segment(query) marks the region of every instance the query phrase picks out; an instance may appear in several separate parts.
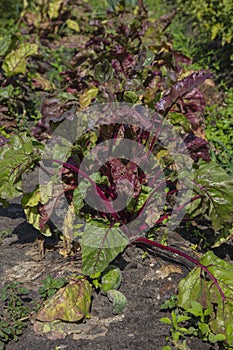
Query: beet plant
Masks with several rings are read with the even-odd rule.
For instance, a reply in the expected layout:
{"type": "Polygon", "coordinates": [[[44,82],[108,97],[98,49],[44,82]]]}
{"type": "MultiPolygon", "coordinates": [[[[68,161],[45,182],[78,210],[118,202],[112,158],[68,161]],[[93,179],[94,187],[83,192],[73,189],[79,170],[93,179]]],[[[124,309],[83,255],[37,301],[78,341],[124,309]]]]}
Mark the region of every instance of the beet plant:
{"type": "MultiPolygon", "coordinates": [[[[42,101],[40,110],[41,118],[30,130],[21,132],[15,130],[1,138],[0,169],[0,199],[4,205],[10,200],[22,195],[22,204],[28,222],[34,226],[42,236],[51,236],[55,225],[64,242],[63,254],[67,256],[73,253],[77,244],[81,245],[82,263],[82,273],[96,281],[114,259],[132,244],[143,245],[165,250],[182,257],[197,266],[179,284],[178,303],[181,308],[188,309],[192,300],[211,310],[210,327],[213,334],[223,334],[226,344],[233,345],[231,316],[233,311],[231,265],[218,258],[211,250],[206,252],[200,261],[188,254],[159,242],[164,229],[170,235],[184,221],[206,220],[213,233],[213,239],[209,246],[218,246],[232,238],[232,178],[211,159],[208,143],[205,138],[203,115],[206,101],[199,88],[212,74],[208,71],[190,71],[191,60],[173,49],[165,30],[171,21],[172,16],[163,17],[159,22],[150,19],[143,3],[139,1],[133,10],[122,4],[111,9],[106,18],[91,18],[88,4],[60,1],[58,7],[50,6],[42,11],[39,3],[32,8],[25,8],[18,26],[26,35],[30,35],[30,44],[21,44],[16,51],[11,51],[11,37],[5,40],[9,44],[2,55],[2,89],[19,86],[22,90],[28,83],[32,90],[32,96],[39,94],[42,101]],[[53,49],[61,45],[68,47],[70,62],[63,62],[63,69],[51,77],[49,54],[53,59],[53,49]],[[39,166],[38,184],[32,193],[24,193],[22,179],[25,173],[30,172],[39,166]],[[31,21],[41,12],[40,21],[31,21]],[[56,76],[56,87],[52,79],[56,76]]],[[[90,290],[88,283],[78,280],[66,288],[90,290]]],[[[9,102],[3,98],[2,103],[9,107],[9,102]]],[[[26,89],[27,104],[30,95],[26,89]]],[[[120,297],[111,292],[114,299],[120,297]]],[[[88,315],[88,309],[81,316],[88,315]]]]}

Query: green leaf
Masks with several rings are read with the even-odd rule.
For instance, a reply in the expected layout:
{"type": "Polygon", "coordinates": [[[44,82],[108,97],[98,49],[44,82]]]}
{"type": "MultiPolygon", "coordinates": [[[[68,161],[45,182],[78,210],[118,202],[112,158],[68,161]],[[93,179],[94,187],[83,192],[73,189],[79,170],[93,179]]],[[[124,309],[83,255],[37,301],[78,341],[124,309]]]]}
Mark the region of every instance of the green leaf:
{"type": "Polygon", "coordinates": [[[91,297],[92,289],[90,283],[86,280],[82,278],[77,278],[72,280],[68,285],[58,290],[54,296],[45,302],[44,306],[39,312],[36,317],[37,320],[45,322],[51,322],[56,320],[60,320],[68,322],[76,322],[88,317],[91,304],[91,297]]]}
{"type": "Polygon", "coordinates": [[[223,300],[215,284],[211,281],[200,278],[201,270],[199,267],[194,268],[184,279],[182,279],[179,285],[178,302],[178,306],[188,311],[192,307],[193,301],[199,302],[202,306],[202,308],[207,308],[211,309],[209,326],[214,335],[223,334],[226,338],[228,344],[233,345],[233,328],[232,324],[233,306],[233,265],[215,256],[212,251],[205,253],[201,261],[203,265],[207,266],[209,271],[215,276],[225,296],[225,300],[223,300]]]}
{"type": "Polygon", "coordinates": [[[0,56],[4,56],[7,51],[9,48],[11,44],[11,36],[7,36],[3,37],[0,37],[0,56]]]}
{"type": "Polygon", "coordinates": [[[184,130],[186,132],[190,132],[192,131],[192,127],[189,120],[187,118],[185,114],[173,112],[168,114],[168,117],[172,124],[176,126],[181,126],[184,130]]]}
{"type": "Polygon", "coordinates": [[[113,289],[117,289],[120,287],[122,276],[121,277],[121,272],[119,268],[113,265],[109,265],[103,272],[102,274],[101,283],[101,290],[103,293],[107,293],[108,291],[113,289]]]}
{"type": "Polygon", "coordinates": [[[123,251],[128,244],[128,240],[123,233],[118,227],[114,227],[110,228],[93,226],[88,223],[82,236],[81,247],[82,245],[82,272],[87,275],[95,274],[98,272],[102,272],[117,255],[123,251]]]}
{"type": "Polygon", "coordinates": [[[11,84],[3,88],[0,88],[0,101],[5,99],[9,99],[10,98],[12,93],[14,89],[12,85],[11,84]]]}
{"type": "Polygon", "coordinates": [[[160,319],[161,322],[166,324],[171,325],[172,322],[170,318],[166,317],[164,317],[160,319]]]}
{"type": "Polygon", "coordinates": [[[220,341],[224,341],[226,338],[224,334],[220,334],[214,335],[215,334],[210,334],[209,337],[209,341],[213,343],[220,341]]]}
{"type": "Polygon", "coordinates": [[[28,137],[24,132],[20,136],[14,135],[8,143],[3,146],[0,150],[0,198],[5,199],[11,199],[20,196],[22,193],[22,174],[32,169],[35,164],[40,158],[40,148],[42,148],[41,144],[32,138],[28,137]]]}
{"type": "Polygon", "coordinates": [[[198,326],[200,330],[203,335],[207,335],[210,331],[209,327],[207,323],[199,323],[198,326]]]}
{"type": "Polygon", "coordinates": [[[112,79],[113,75],[113,70],[112,66],[108,60],[106,59],[104,59],[103,62],[100,62],[96,64],[94,73],[94,77],[98,82],[103,83],[112,79]]]}
{"type": "Polygon", "coordinates": [[[185,315],[179,315],[177,318],[177,322],[179,323],[184,322],[190,319],[190,317],[185,315]]]}
{"type": "Polygon", "coordinates": [[[118,314],[123,313],[124,310],[127,305],[127,300],[123,293],[120,292],[114,289],[115,290],[109,290],[107,293],[108,298],[112,303],[113,301],[113,314],[118,314]]]}
{"type": "Polygon", "coordinates": [[[130,103],[136,103],[138,99],[138,96],[136,92],[134,91],[125,91],[124,94],[124,101],[130,103]]]}
{"type": "MultiPolygon", "coordinates": [[[[204,162],[200,162],[199,167],[196,171],[195,177],[195,181],[197,185],[195,185],[194,190],[196,192],[203,198],[202,202],[203,204],[202,211],[212,222],[213,229],[217,231],[224,227],[224,223],[228,223],[233,221],[233,181],[231,177],[219,166],[213,161],[208,163],[204,162]]],[[[190,215],[197,214],[195,204],[191,204],[187,209],[190,215]]]]}
{"type": "Polygon", "coordinates": [[[2,67],[5,73],[8,77],[21,73],[25,74],[26,72],[26,60],[29,56],[34,55],[38,53],[38,46],[35,44],[25,43],[27,44],[21,44],[18,49],[9,53],[5,58],[2,67]]]}

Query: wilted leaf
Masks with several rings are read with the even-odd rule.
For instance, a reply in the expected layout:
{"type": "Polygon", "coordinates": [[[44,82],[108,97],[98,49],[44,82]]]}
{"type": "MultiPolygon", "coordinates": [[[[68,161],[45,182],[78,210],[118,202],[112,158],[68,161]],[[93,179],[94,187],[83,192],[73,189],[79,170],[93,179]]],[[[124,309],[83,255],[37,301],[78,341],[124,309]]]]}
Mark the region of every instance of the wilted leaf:
{"type": "Polygon", "coordinates": [[[113,314],[118,314],[122,313],[127,305],[127,300],[123,293],[114,289],[113,290],[109,290],[107,293],[108,298],[112,303],[113,301],[113,314]]]}
{"type": "Polygon", "coordinates": [[[71,202],[66,213],[64,220],[62,229],[63,235],[63,239],[64,243],[63,245],[64,251],[63,249],[63,254],[65,257],[69,255],[71,253],[72,247],[72,243],[74,239],[74,229],[75,215],[74,206],[73,202],[71,202]]]}
{"type": "Polygon", "coordinates": [[[18,49],[9,53],[5,58],[2,67],[5,72],[6,76],[13,76],[20,73],[26,73],[26,60],[29,56],[37,54],[38,50],[38,46],[35,44],[26,43],[28,44],[21,44],[18,49]]]}
{"type": "Polygon", "coordinates": [[[36,317],[37,320],[45,322],[49,322],[53,321],[58,320],[69,322],[77,322],[85,318],[90,317],[89,312],[91,304],[91,297],[92,289],[90,284],[86,279],[76,277],[75,279],[71,281],[68,285],[58,290],[55,295],[45,302],[45,304],[39,312],[36,317]]]}
{"type": "Polygon", "coordinates": [[[22,204],[27,220],[27,222],[33,225],[33,227],[40,231],[43,235],[47,236],[51,236],[51,232],[47,224],[46,224],[49,218],[49,214],[45,211],[44,216],[42,213],[39,208],[42,208],[41,204],[43,201],[41,195],[40,189],[36,189],[36,190],[30,193],[25,194],[22,199],[22,204]],[[42,221],[43,219],[43,225],[42,223],[41,219],[42,221]]]}
{"type": "Polygon", "coordinates": [[[55,86],[53,83],[43,77],[41,74],[37,73],[32,77],[32,83],[35,88],[41,89],[46,91],[49,90],[55,90],[56,87],[55,86]]]}
{"type": "Polygon", "coordinates": [[[210,320],[209,324],[212,332],[215,334],[224,334],[229,344],[233,345],[233,327],[232,323],[233,307],[233,265],[215,256],[212,251],[205,253],[201,261],[203,265],[207,266],[209,271],[214,275],[225,296],[225,301],[222,297],[213,281],[205,280],[201,277],[201,271],[199,267],[194,268],[184,279],[182,279],[179,285],[178,302],[178,306],[186,310],[192,307],[192,301],[200,302],[203,308],[210,308],[212,311],[210,315],[210,320]]]}
{"type": "Polygon", "coordinates": [[[110,290],[114,289],[118,289],[120,287],[122,276],[121,277],[121,272],[119,268],[113,265],[109,265],[103,272],[102,274],[101,283],[101,291],[105,293],[106,293],[110,290]]]}
{"type": "Polygon", "coordinates": [[[98,272],[102,272],[117,255],[123,251],[128,244],[128,240],[120,229],[121,228],[114,227],[110,228],[106,227],[100,227],[88,225],[83,234],[81,243],[82,251],[82,272],[87,275],[93,275],[98,272]]]}

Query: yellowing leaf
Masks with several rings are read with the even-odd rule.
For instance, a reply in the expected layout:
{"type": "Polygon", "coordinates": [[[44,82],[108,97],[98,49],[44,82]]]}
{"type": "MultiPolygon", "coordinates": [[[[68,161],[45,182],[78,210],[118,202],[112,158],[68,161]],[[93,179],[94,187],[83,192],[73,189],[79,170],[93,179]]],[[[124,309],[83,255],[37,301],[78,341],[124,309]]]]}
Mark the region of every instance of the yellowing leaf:
{"type": "Polygon", "coordinates": [[[36,44],[32,44],[28,43],[29,44],[24,44],[20,45],[18,49],[9,53],[5,58],[2,67],[4,71],[7,76],[13,76],[20,73],[26,73],[26,58],[27,58],[32,55],[37,54],[38,50],[38,46],[36,44]]]}
{"type": "Polygon", "coordinates": [[[79,101],[81,109],[84,109],[89,106],[92,100],[93,99],[97,96],[98,92],[98,88],[94,87],[92,87],[90,88],[85,90],[80,96],[79,101]]]}
{"type": "Polygon", "coordinates": [[[64,0],[52,0],[54,1],[49,1],[49,5],[48,14],[50,19],[56,19],[58,17],[60,8],[63,1],[64,0]]]}
{"type": "Polygon", "coordinates": [[[68,285],[58,290],[56,294],[51,298],[47,300],[43,308],[39,312],[36,319],[40,321],[47,322],[58,320],[69,322],[77,322],[85,318],[90,317],[89,312],[91,304],[91,295],[92,289],[90,283],[86,280],[82,278],[77,278],[71,281],[68,285]]]}
{"type": "Polygon", "coordinates": [[[69,28],[77,32],[80,32],[80,28],[78,23],[76,21],[69,19],[67,19],[66,23],[68,28],[69,28]]]}

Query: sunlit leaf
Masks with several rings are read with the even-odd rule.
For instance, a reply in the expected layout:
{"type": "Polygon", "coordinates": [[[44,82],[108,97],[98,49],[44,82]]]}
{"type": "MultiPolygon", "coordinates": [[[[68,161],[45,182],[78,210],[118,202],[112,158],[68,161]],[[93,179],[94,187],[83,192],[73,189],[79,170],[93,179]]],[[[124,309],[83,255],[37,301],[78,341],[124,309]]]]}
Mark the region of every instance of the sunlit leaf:
{"type": "Polygon", "coordinates": [[[81,243],[82,249],[82,272],[87,275],[92,275],[98,272],[102,272],[117,255],[123,251],[128,244],[128,240],[120,229],[121,228],[114,227],[110,228],[106,227],[98,227],[93,225],[88,225],[83,234],[81,243]]]}
{"type": "Polygon", "coordinates": [[[56,19],[58,17],[60,8],[63,1],[64,0],[51,0],[53,1],[49,1],[49,5],[48,14],[50,19],[56,19]]]}
{"type": "MultiPolygon", "coordinates": [[[[224,223],[229,223],[233,221],[233,214],[232,210],[233,206],[233,181],[231,177],[219,166],[213,161],[209,162],[210,163],[201,162],[195,174],[195,184],[194,188],[195,192],[199,194],[202,198],[202,202],[197,204],[202,206],[202,213],[212,220],[212,224],[213,228],[217,231],[224,227],[224,223]]],[[[197,208],[195,203],[193,203],[187,207],[188,212],[192,215],[198,213],[197,208]]]]}
{"type": "Polygon", "coordinates": [[[89,313],[91,304],[91,297],[92,289],[90,283],[86,280],[82,278],[76,278],[70,281],[68,285],[58,290],[55,295],[46,301],[43,307],[39,312],[36,317],[39,321],[48,322],[59,320],[70,322],[76,322],[89,317],[89,313]]]}
{"type": "Polygon", "coordinates": [[[84,90],[82,94],[80,95],[79,100],[80,105],[81,109],[84,109],[89,106],[91,102],[97,95],[99,90],[95,87],[91,87],[91,88],[84,90]]]}
{"type": "Polygon", "coordinates": [[[66,23],[68,28],[69,28],[77,32],[81,31],[80,30],[79,24],[75,21],[70,19],[67,19],[66,23]]]}
{"type": "Polygon", "coordinates": [[[14,135],[4,146],[0,148],[0,198],[9,199],[20,196],[22,193],[22,174],[30,170],[35,166],[35,162],[40,159],[40,150],[42,146],[39,142],[23,133],[20,136],[14,135]]]}
{"type": "Polygon", "coordinates": [[[121,272],[119,268],[113,265],[109,265],[103,272],[102,274],[101,283],[101,291],[105,293],[113,289],[118,289],[120,286],[122,277],[121,276],[121,272]]]}
{"type": "Polygon", "coordinates": [[[26,73],[26,60],[29,56],[34,55],[38,53],[38,46],[35,44],[25,43],[27,44],[21,44],[17,50],[11,52],[5,57],[2,68],[7,76],[13,76],[20,73],[26,73]]]}
{"type": "Polygon", "coordinates": [[[190,309],[192,306],[192,301],[196,301],[200,303],[204,309],[209,308],[212,310],[210,317],[210,329],[215,335],[219,334],[223,334],[226,338],[229,344],[233,345],[233,328],[232,324],[233,304],[233,265],[215,256],[213,252],[206,252],[200,262],[204,265],[207,266],[209,271],[215,276],[225,296],[225,300],[224,301],[215,284],[211,281],[206,279],[200,278],[201,272],[199,267],[194,268],[184,279],[182,279],[179,285],[178,301],[178,305],[182,308],[186,310],[190,309]]]}

